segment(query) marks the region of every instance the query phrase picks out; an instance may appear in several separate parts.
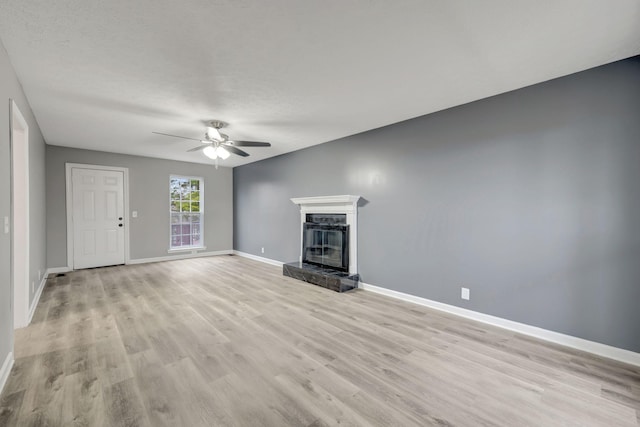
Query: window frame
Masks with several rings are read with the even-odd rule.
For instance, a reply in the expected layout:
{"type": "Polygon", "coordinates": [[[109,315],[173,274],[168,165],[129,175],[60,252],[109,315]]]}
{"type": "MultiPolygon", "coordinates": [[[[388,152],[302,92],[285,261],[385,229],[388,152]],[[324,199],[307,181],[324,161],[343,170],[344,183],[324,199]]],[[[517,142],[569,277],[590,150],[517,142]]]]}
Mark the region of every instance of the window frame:
{"type": "MultiPolygon", "coordinates": [[[[204,195],[205,191],[205,183],[203,177],[174,174],[170,174],[169,179],[169,195],[168,199],[169,203],[169,247],[168,252],[173,252],[194,251],[206,249],[204,238],[204,233],[205,227],[204,223],[205,203],[205,199],[204,195]],[[171,208],[173,200],[172,197],[172,182],[177,179],[182,180],[199,180],[199,201],[198,199],[199,207],[200,220],[199,224],[200,230],[200,241],[199,245],[181,246],[172,247],[172,241],[173,235],[172,230],[173,224],[172,220],[174,212],[172,212],[171,208]]],[[[183,214],[183,212],[178,212],[179,214],[183,214]]]]}

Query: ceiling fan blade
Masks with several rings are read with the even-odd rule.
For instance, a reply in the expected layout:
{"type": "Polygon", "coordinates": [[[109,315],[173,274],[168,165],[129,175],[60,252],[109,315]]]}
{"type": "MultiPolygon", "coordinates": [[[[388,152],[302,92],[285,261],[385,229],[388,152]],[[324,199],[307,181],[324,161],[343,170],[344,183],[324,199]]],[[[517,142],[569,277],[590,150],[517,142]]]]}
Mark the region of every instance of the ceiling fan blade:
{"type": "Polygon", "coordinates": [[[222,144],[222,145],[224,148],[226,150],[234,154],[244,157],[248,157],[249,155],[250,154],[246,152],[231,145],[226,144],[222,144]]]}
{"type": "Polygon", "coordinates": [[[227,140],[229,141],[226,141],[225,145],[231,145],[241,147],[269,147],[272,145],[268,142],[246,141],[227,140]]]}
{"type": "Polygon", "coordinates": [[[168,134],[157,132],[152,132],[152,133],[165,136],[174,137],[184,139],[197,141],[201,141],[201,139],[192,138],[181,136],[176,135],[168,134]]]}
{"type": "Polygon", "coordinates": [[[187,150],[187,152],[193,152],[202,150],[207,147],[212,145],[210,144],[203,144],[200,146],[198,146],[191,149],[187,150]]]}

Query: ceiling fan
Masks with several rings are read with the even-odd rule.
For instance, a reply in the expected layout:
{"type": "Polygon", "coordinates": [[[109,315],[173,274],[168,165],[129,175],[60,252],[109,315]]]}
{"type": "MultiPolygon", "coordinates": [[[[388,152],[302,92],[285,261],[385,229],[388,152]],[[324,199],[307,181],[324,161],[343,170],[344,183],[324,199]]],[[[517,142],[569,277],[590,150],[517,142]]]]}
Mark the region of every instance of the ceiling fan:
{"type": "Polygon", "coordinates": [[[227,159],[231,153],[244,157],[248,157],[249,153],[237,147],[269,147],[272,145],[267,142],[243,141],[231,140],[228,135],[221,133],[220,130],[228,124],[218,120],[212,120],[207,123],[207,129],[203,139],[199,139],[156,132],[151,133],[172,137],[202,142],[201,145],[187,150],[189,152],[202,151],[208,157],[216,161],[216,169],[218,159],[227,159]]]}

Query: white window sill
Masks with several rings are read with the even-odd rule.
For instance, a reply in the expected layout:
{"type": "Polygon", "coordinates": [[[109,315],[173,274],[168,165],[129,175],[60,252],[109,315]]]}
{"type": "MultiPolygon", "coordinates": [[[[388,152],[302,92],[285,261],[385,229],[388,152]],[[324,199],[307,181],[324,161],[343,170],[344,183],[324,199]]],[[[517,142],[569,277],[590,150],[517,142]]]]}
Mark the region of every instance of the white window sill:
{"type": "Polygon", "coordinates": [[[195,252],[199,251],[206,250],[206,246],[196,246],[192,247],[185,247],[169,249],[167,252],[169,253],[190,252],[195,252]]]}

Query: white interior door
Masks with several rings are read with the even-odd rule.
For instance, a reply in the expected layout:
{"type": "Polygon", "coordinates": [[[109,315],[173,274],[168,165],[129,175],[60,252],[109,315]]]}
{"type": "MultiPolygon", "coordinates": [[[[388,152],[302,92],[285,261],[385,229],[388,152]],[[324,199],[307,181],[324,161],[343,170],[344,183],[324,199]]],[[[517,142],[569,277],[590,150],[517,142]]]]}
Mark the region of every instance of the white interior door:
{"type": "Polygon", "coordinates": [[[120,171],[79,168],[71,169],[72,187],[73,254],[73,269],[78,269],[121,264],[125,264],[124,229],[124,173],[120,171]]]}

